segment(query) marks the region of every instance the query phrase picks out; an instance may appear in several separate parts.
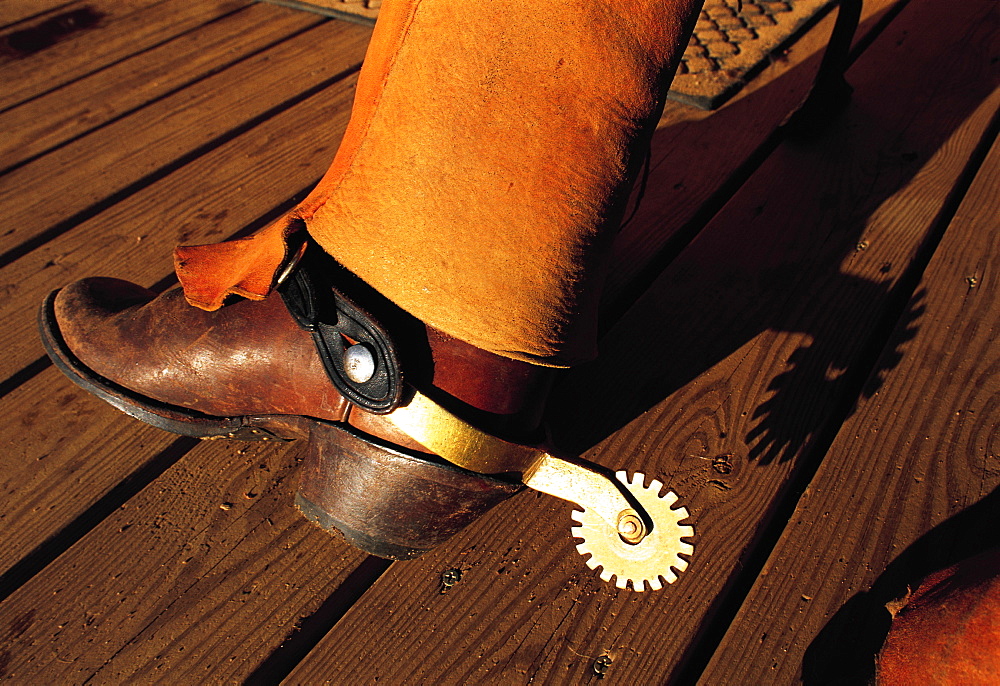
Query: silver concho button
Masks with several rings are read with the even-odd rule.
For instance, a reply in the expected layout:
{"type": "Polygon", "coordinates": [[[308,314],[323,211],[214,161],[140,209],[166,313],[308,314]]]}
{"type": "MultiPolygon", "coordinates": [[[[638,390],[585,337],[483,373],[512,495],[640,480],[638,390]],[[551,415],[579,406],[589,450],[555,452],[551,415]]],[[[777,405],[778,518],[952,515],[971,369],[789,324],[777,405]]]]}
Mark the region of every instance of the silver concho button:
{"type": "Polygon", "coordinates": [[[364,383],[370,380],[375,374],[375,359],[372,353],[366,345],[360,343],[351,346],[345,350],[344,357],[344,366],[346,376],[352,381],[356,383],[364,383]]]}

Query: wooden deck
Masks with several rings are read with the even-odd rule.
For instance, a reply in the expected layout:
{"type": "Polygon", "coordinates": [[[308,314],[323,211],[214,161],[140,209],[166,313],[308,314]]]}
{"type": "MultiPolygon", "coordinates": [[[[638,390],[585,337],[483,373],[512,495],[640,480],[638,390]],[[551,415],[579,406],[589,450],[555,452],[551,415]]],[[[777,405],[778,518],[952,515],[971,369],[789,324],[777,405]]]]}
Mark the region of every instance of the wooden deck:
{"type": "Polygon", "coordinates": [[[170,252],[175,243],[211,242],[262,226],[290,206],[325,170],[344,128],[370,28],[246,0],[2,0],[0,9],[0,317],[0,407],[6,426],[0,444],[0,677],[19,684],[108,683],[597,683],[600,657],[608,684],[862,684],[889,622],[884,606],[924,573],[1000,542],[1000,188],[998,11],[995,0],[867,0],[850,78],[856,92],[848,111],[816,141],[787,140],[777,127],[808,90],[832,17],[817,25],[736,99],[712,114],[669,103],[654,142],[651,178],[642,208],[616,244],[600,359],[570,372],[556,388],[548,419],[559,445],[604,465],[658,476],[680,494],[696,525],[695,556],[677,584],[655,593],[620,592],[587,569],[569,534],[570,505],[528,492],[506,502],[449,543],[414,562],[391,564],[365,555],[307,523],[291,505],[302,447],[183,439],[136,422],[78,389],[49,364],[35,332],[35,309],[49,291],[79,277],[106,273],[160,289],[172,284],[170,252]],[[23,30],[75,11],[77,22],[53,43],[23,30]],[[461,569],[461,581],[443,592],[442,573],[461,569]]]}

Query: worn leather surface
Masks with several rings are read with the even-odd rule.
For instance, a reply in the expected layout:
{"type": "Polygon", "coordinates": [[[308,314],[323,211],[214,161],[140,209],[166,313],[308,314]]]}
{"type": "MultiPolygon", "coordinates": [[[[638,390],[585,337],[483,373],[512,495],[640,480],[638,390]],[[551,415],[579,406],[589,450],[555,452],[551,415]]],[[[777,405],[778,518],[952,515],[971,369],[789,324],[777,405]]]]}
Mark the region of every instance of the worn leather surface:
{"type": "MultiPolygon", "coordinates": [[[[158,295],[126,281],[92,277],[69,285],[56,293],[45,329],[60,340],[60,351],[67,349],[88,371],[88,380],[95,373],[146,398],[216,417],[239,417],[251,420],[228,436],[250,439],[264,426],[263,436],[308,436],[309,443],[297,500],[305,515],[327,530],[337,528],[355,545],[371,553],[397,559],[409,559],[441,543],[497,503],[519,491],[520,484],[466,471],[432,456],[423,457],[404,448],[427,452],[405,435],[394,435],[382,416],[353,408],[329,379],[311,333],[292,315],[280,290],[261,300],[239,300],[211,312],[189,306],[179,287],[158,295]],[[356,416],[370,435],[357,434],[343,422],[356,416]]],[[[317,298],[297,299],[318,322],[333,304],[316,292],[317,298]]],[[[462,343],[457,348],[444,344],[445,356],[462,353],[462,343]]],[[[494,387],[495,394],[504,395],[504,388],[494,387]]]]}
{"type": "Polygon", "coordinates": [[[1000,684],[1000,549],[993,549],[930,576],[924,580],[894,617],[889,634],[878,658],[877,683],[886,686],[923,686],[931,684],[993,685],[1000,684]]]}
{"type": "Polygon", "coordinates": [[[360,77],[351,121],[333,164],[313,193],[287,218],[239,244],[181,249],[177,254],[178,272],[193,302],[203,307],[218,307],[227,293],[264,297],[283,254],[287,232],[304,222],[312,236],[339,262],[412,315],[455,338],[500,355],[537,364],[563,366],[595,355],[596,307],[608,245],[623,213],[625,200],[662,105],[662,99],[701,2],[695,0],[616,2],[609,0],[571,0],[560,3],[490,3],[479,0],[385,0],[360,77]]]}
{"type": "MultiPolygon", "coordinates": [[[[123,387],[157,401],[218,417],[263,414],[286,414],[349,422],[371,434],[418,451],[423,449],[374,414],[361,411],[350,412],[347,401],[330,380],[311,333],[296,321],[279,291],[259,301],[236,299],[216,312],[189,306],[178,287],[159,296],[125,280],[93,278],[76,282],[59,291],[54,304],[57,327],[69,350],[89,369],[123,387]]],[[[406,356],[412,368],[406,380],[480,428],[513,439],[534,440],[550,378],[550,370],[489,353],[421,325],[421,341],[412,335],[401,344],[405,352],[426,351],[406,356]]],[[[334,306],[327,297],[322,307],[334,306]]]]}
{"type": "Polygon", "coordinates": [[[55,301],[55,314],[61,335],[72,352],[92,370],[126,388],[159,401],[216,416],[233,416],[257,414],[291,414],[339,421],[346,417],[348,404],[328,379],[309,332],[298,327],[277,292],[261,301],[241,300],[212,313],[189,306],[178,287],[159,296],[127,281],[105,278],[90,278],[71,284],[60,291],[55,301]]]}

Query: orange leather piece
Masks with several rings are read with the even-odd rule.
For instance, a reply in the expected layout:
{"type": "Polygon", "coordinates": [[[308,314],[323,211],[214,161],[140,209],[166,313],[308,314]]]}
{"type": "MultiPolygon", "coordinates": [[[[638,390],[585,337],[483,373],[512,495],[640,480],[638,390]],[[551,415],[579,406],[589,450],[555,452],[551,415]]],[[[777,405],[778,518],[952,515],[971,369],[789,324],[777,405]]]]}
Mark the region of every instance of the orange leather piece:
{"type": "MultiPolygon", "coordinates": [[[[486,351],[536,364],[564,366],[596,354],[596,311],[606,254],[657,119],[665,92],[701,3],[697,0],[614,2],[610,0],[571,0],[560,3],[492,3],[479,0],[386,0],[361,73],[350,124],[330,170],[295,213],[327,252],[389,299],[429,325],[486,351]]],[[[209,256],[204,247],[180,253],[179,272],[192,303],[217,307],[226,292],[261,298],[284,254],[281,231],[270,226],[262,235],[209,256]]]]}
{"type": "Polygon", "coordinates": [[[887,686],[923,686],[927,684],[1000,684],[1000,549],[992,549],[926,578],[894,617],[890,631],[878,658],[877,684],[887,686]]]}
{"type": "Polygon", "coordinates": [[[237,295],[254,300],[261,300],[271,292],[277,271],[287,258],[287,238],[302,225],[294,216],[288,215],[248,237],[216,244],[197,246],[178,246],[174,252],[174,267],[188,303],[208,311],[219,310],[228,295],[237,295]]]}

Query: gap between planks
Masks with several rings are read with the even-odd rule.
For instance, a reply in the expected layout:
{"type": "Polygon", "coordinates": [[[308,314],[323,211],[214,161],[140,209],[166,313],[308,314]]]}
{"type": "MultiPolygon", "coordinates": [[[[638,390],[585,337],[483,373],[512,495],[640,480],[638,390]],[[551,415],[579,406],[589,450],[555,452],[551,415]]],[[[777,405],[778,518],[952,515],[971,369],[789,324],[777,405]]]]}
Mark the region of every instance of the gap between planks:
{"type": "Polygon", "coordinates": [[[6,0],[0,8],[0,29],[4,34],[22,28],[16,25],[20,23],[26,24],[31,23],[40,18],[76,4],[74,0],[6,0]]]}

